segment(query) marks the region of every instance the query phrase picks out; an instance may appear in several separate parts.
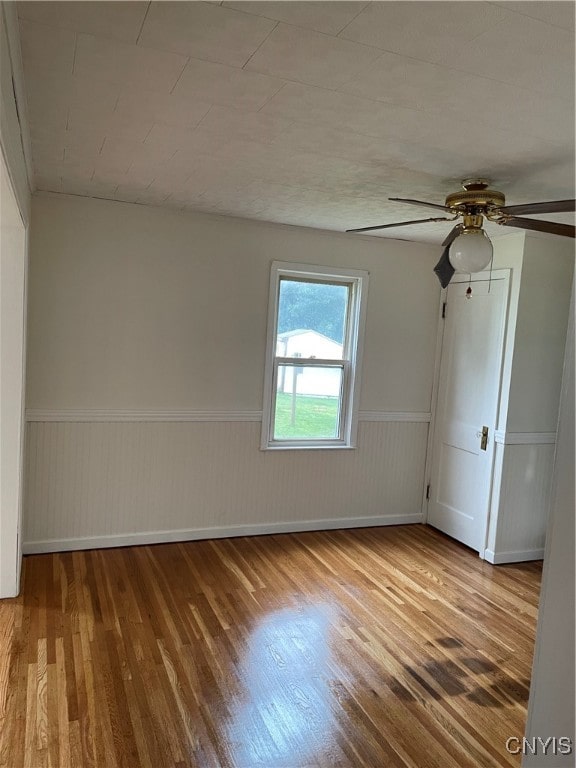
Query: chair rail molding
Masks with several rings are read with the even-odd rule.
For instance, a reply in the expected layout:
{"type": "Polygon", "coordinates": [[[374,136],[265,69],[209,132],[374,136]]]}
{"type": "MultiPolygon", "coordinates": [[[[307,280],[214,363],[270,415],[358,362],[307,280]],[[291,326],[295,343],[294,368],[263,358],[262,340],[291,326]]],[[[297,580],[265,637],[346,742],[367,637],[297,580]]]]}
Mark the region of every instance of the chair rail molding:
{"type": "MultiPolygon", "coordinates": [[[[104,422],[258,422],[262,421],[262,410],[240,410],[236,411],[214,410],[178,409],[95,409],[84,408],[64,409],[39,409],[31,408],[26,410],[26,422],[76,422],[81,423],[104,422]]],[[[371,411],[359,411],[359,420],[366,422],[402,422],[429,423],[432,415],[428,412],[410,411],[371,411]]]]}
{"type": "Polygon", "coordinates": [[[508,432],[504,430],[496,430],[494,434],[494,439],[496,443],[506,445],[525,445],[554,444],[556,441],[556,432],[508,432]]]}

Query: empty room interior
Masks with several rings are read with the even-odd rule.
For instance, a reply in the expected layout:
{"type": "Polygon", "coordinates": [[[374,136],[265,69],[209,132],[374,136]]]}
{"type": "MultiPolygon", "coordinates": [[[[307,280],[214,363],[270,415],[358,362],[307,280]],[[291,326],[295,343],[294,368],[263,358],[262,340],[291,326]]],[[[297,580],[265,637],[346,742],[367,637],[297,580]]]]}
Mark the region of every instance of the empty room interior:
{"type": "Polygon", "coordinates": [[[1,2],[0,395],[0,768],[561,768],[574,765],[574,406],[575,4],[571,0],[338,2],[69,1],[1,2]]]}

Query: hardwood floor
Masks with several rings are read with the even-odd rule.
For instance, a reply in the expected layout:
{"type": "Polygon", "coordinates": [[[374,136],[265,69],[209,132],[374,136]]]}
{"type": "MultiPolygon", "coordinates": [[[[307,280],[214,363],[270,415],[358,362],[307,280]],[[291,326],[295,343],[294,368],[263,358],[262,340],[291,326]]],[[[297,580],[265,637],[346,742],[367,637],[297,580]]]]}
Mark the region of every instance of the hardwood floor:
{"type": "Polygon", "coordinates": [[[480,766],[519,766],[520,758],[505,751],[506,738],[524,733],[541,568],[539,563],[494,567],[429,527],[413,526],[254,537],[25,557],[22,596],[0,602],[0,765],[6,768],[67,768],[74,766],[176,768],[385,768],[392,765],[420,768],[476,768],[480,766]]]}

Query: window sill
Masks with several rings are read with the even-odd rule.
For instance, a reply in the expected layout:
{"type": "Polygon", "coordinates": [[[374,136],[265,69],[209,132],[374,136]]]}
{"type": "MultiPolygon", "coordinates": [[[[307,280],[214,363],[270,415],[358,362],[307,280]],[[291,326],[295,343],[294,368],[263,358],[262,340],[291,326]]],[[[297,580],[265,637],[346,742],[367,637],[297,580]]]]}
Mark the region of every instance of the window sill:
{"type": "Polygon", "coordinates": [[[295,451],[302,450],[306,451],[313,450],[357,450],[357,445],[345,445],[335,444],[333,445],[267,445],[259,447],[261,451],[295,451]]]}

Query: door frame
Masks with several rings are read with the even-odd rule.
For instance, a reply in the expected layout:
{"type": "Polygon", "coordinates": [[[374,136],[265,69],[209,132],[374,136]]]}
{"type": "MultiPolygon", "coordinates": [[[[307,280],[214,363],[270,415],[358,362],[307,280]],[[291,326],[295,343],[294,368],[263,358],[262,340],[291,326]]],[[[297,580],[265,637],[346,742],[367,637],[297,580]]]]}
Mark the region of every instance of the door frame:
{"type": "MultiPolygon", "coordinates": [[[[444,308],[447,298],[448,287],[441,289],[438,316],[432,392],[431,397],[431,415],[428,433],[425,466],[425,479],[423,491],[422,510],[422,523],[427,525],[429,508],[429,491],[433,461],[433,450],[436,436],[439,387],[445,325],[444,308]]],[[[456,273],[449,284],[462,283],[486,282],[496,279],[506,279],[506,307],[503,331],[503,344],[497,392],[496,417],[496,422],[492,438],[494,442],[496,430],[500,428],[499,420],[502,395],[504,365],[507,353],[507,340],[512,280],[512,268],[501,268],[490,271],[484,271],[469,275],[465,273],[456,273]]],[[[492,502],[496,449],[493,450],[491,459],[490,468],[490,484],[488,496],[488,513],[486,517],[483,539],[483,545],[479,552],[479,557],[484,560],[488,541],[488,536],[492,514],[492,502]]]]}
{"type": "MultiPolygon", "coordinates": [[[[4,310],[0,307],[3,323],[8,321],[13,343],[20,347],[21,354],[20,369],[14,372],[19,391],[15,396],[14,409],[20,419],[16,431],[14,422],[8,425],[8,435],[10,439],[16,437],[17,443],[13,448],[17,454],[15,470],[16,477],[12,476],[12,493],[8,503],[2,498],[2,509],[0,509],[0,547],[4,543],[0,556],[5,557],[7,551],[11,566],[6,570],[3,563],[0,572],[0,598],[17,596],[20,590],[22,559],[22,518],[24,487],[25,445],[25,398],[26,374],[27,305],[29,226],[23,213],[6,157],[2,148],[0,160],[8,188],[18,215],[18,221],[8,226],[19,231],[22,237],[21,252],[17,255],[23,259],[22,274],[14,288],[22,302],[22,313],[8,312],[4,318],[4,310]],[[14,530],[16,534],[15,543],[13,539],[14,530]],[[10,320],[14,324],[10,328],[10,320]]],[[[5,365],[5,361],[0,358],[0,364],[5,365]]]]}

